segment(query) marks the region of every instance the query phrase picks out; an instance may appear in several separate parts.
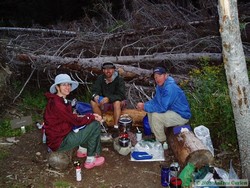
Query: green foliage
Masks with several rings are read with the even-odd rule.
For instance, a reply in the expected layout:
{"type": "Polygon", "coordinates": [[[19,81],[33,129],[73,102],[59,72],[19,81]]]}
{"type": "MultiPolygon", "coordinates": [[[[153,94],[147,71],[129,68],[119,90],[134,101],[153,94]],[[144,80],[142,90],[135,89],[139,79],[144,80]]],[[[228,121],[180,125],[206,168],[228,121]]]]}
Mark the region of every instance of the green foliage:
{"type": "MultiPolygon", "coordinates": [[[[35,90],[27,91],[25,90],[20,97],[21,99],[20,101],[16,102],[19,108],[18,111],[20,111],[24,116],[29,115],[31,115],[34,122],[35,122],[42,119],[43,111],[45,107],[46,103],[46,100],[44,95],[44,91],[40,90],[35,90]]],[[[0,122],[0,137],[6,137],[21,136],[22,134],[21,128],[13,129],[11,127],[11,120],[9,119],[1,119],[0,122]]],[[[19,91],[21,86],[20,82],[19,81],[15,81],[12,85],[14,90],[19,91]]],[[[34,126],[29,125],[25,126],[26,133],[34,129],[36,127],[34,126]]]]}
{"type": "Polygon", "coordinates": [[[187,95],[188,99],[190,103],[192,113],[192,117],[190,121],[192,127],[203,125],[207,127],[210,131],[211,136],[213,143],[217,147],[223,147],[223,149],[228,149],[224,147],[231,146],[237,147],[237,138],[236,129],[235,129],[233,112],[229,95],[227,83],[224,68],[221,66],[210,66],[202,59],[201,64],[203,65],[201,69],[195,69],[190,72],[190,75],[192,79],[192,82],[185,82],[181,83],[187,95]],[[190,92],[190,86],[192,86],[192,90],[190,92]],[[217,143],[214,141],[218,141],[217,143]]]}
{"type": "Polygon", "coordinates": [[[21,133],[21,129],[12,129],[11,127],[10,120],[8,120],[4,119],[6,120],[1,120],[0,123],[0,137],[8,137],[19,136],[23,133],[21,133]]]}
{"type": "Polygon", "coordinates": [[[239,23],[240,29],[241,31],[246,29],[247,23],[245,22],[241,22],[239,23]]]}
{"type": "Polygon", "coordinates": [[[86,90],[84,90],[82,94],[82,92],[77,94],[77,96],[76,97],[78,101],[80,101],[89,103],[91,99],[92,95],[91,97],[91,92],[90,92],[86,90]]]}
{"type": "Polygon", "coordinates": [[[27,91],[21,96],[23,96],[23,100],[22,103],[24,108],[30,108],[43,110],[46,105],[47,102],[45,97],[44,95],[44,91],[42,90],[38,90],[34,91],[27,91]]]}

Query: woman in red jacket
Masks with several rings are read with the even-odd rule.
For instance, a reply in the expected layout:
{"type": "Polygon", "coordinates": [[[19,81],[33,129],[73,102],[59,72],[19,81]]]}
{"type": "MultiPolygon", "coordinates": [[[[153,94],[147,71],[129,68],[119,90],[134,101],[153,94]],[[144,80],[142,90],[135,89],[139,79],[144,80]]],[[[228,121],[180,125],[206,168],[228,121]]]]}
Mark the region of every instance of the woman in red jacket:
{"type": "Polygon", "coordinates": [[[48,101],[45,111],[44,116],[44,123],[46,135],[46,142],[49,148],[53,151],[66,151],[74,148],[80,146],[84,147],[86,144],[87,148],[87,152],[86,150],[81,153],[81,157],[88,156],[84,164],[84,168],[90,169],[96,166],[99,166],[103,164],[105,160],[104,157],[100,157],[101,149],[100,135],[101,131],[100,122],[102,121],[102,117],[100,115],[93,113],[95,114],[78,115],[73,113],[71,104],[66,98],[70,93],[78,87],[79,83],[71,80],[70,76],[66,74],[60,74],[55,77],[55,82],[50,88],[50,92],[44,93],[48,101]],[[73,126],[81,126],[86,125],[85,127],[77,132],[72,131],[73,126]]]}

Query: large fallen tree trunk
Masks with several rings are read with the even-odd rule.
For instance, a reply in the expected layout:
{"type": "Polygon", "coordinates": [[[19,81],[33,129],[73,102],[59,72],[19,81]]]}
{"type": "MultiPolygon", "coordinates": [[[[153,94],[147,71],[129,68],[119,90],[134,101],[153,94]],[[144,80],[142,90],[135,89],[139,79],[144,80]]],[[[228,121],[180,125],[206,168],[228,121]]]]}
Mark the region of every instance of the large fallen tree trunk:
{"type": "Polygon", "coordinates": [[[149,70],[140,68],[128,65],[133,63],[152,62],[159,62],[167,60],[174,60],[178,61],[187,60],[198,60],[201,58],[208,58],[214,61],[221,61],[221,54],[215,53],[189,53],[177,54],[159,53],[151,55],[131,56],[116,56],[89,58],[71,58],[65,57],[65,58],[57,56],[40,55],[28,54],[23,54],[17,55],[16,60],[23,63],[27,64],[31,64],[38,69],[44,70],[45,68],[52,69],[64,68],[73,71],[81,71],[83,70],[99,74],[101,69],[101,63],[109,61],[115,63],[119,71],[120,75],[126,78],[130,79],[138,77],[150,77],[153,71],[149,70]]]}
{"type": "Polygon", "coordinates": [[[52,63],[56,65],[53,66],[56,66],[66,64],[79,64],[79,66],[91,67],[95,67],[99,68],[101,67],[101,63],[108,61],[119,64],[121,63],[126,64],[136,63],[143,62],[160,62],[164,60],[187,61],[191,60],[194,61],[200,60],[202,58],[207,58],[212,61],[221,61],[222,59],[221,53],[182,53],[178,54],[160,53],[154,53],[156,54],[149,55],[127,56],[110,56],[106,57],[86,58],[68,58],[66,57],[64,58],[56,56],[41,55],[27,54],[21,54],[17,55],[17,60],[21,61],[22,62],[27,62],[46,63],[52,63]]]}
{"type": "MultiPolygon", "coordinates": [[[[132,126],[142,126],[143,117],[147,114],[146,113],[145,111],[141,111],[136,109],[125,109],[122,111],[122,115],[126,115],[125,114],[129,115],[132,119],[133,121],[132,126]]],[[[103,115],[103,117],[108,126],[112,126],[114,125],[113,112],[109,111],[103,115]]]]}
{"type": "Polygon", "coordinates": [[[204,144],[196,137],[192,131],[184,131],[178,134],[174,134],[173,129],[172,127],[167,129],[167,140],[170,147],[173,152],[175,157],[183,168],[187,163],[191,163],[195,165],[196,168],[200,168],[206,165],[208,165],[212,164],[214,159],[212,154],[204,144]]]}

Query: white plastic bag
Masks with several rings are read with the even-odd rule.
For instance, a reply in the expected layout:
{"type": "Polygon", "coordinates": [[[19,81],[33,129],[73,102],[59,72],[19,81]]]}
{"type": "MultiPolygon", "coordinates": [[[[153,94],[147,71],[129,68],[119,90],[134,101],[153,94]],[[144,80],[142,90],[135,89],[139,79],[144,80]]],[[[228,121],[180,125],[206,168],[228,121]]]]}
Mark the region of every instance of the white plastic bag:
{"type": "MultiPolygon", "coordinates": [[[[165,159],[164,155],[164,151],[162,145],[159,141],[150,141],[142,140],[138,142],[137,142],[135,146],[134,147],[131,152],[137,151],[140,152],[146,152],[148,154],[153,156],[152,159],[144,160],[142,161],[164,161],[165,159]]],[[[131,160],[134,161],[138,161],[136,160],[135,160],[131,155],[131,160]]]]}
{"type": "Polygon", "coordinates": [[[201,125],[199,126],[194,128],[194,132],[197,138],[201,140],[204,145],[207,146],[207,147],[214,157],[214,150],[212,142],[210,135],[210,132],[208,128],[203,125],[201,125]]]}
{"type": "Polygon", "coordinates": [[[229,175],[229,179],[238,180],[239,178],[234,169],[232,164],[232,160],[230,160],[230,164],[229,175]]]}

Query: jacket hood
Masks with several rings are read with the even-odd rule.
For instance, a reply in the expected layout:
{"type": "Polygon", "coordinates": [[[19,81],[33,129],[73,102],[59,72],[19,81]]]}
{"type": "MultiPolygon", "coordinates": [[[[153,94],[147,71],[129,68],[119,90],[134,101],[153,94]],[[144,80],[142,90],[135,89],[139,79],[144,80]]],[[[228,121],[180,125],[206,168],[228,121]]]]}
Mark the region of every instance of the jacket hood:
{"type": "Polygon", "coordinates": [[[57,97],[60,97],[58,95],[50,93],[51,92],[46,92],[45,95],[46,98],[49,99],[57,97]]]}
{"type": "Polygon", "coordinates": [[[165,81],[162,87],[160,88],[163,88],[167,85],[175,83],[175,79],[174,81],[173,77],[169,76],[168,77],[165,81]]]}

